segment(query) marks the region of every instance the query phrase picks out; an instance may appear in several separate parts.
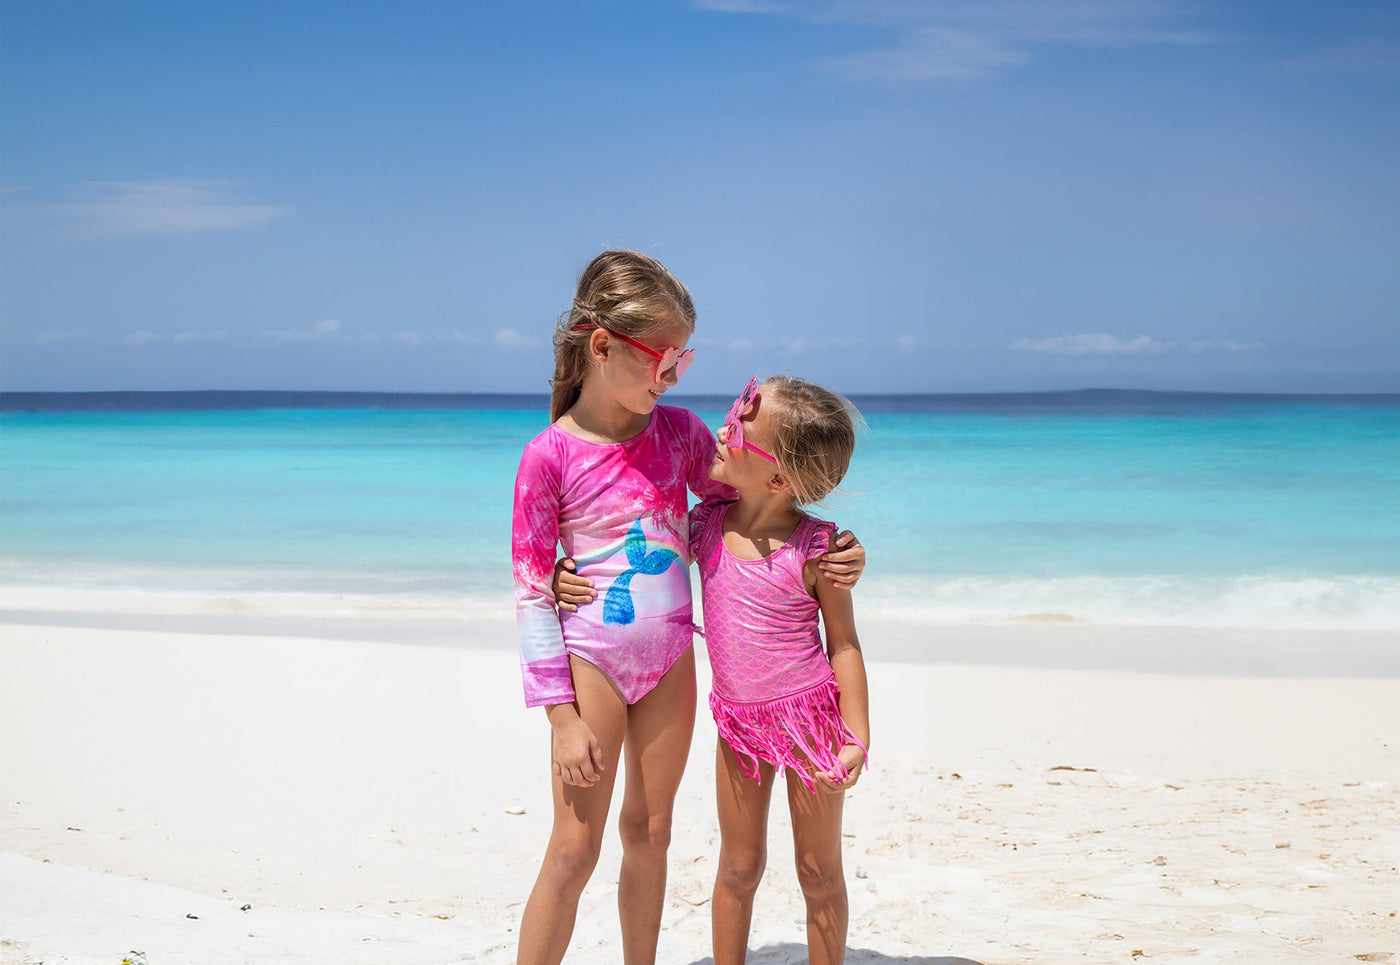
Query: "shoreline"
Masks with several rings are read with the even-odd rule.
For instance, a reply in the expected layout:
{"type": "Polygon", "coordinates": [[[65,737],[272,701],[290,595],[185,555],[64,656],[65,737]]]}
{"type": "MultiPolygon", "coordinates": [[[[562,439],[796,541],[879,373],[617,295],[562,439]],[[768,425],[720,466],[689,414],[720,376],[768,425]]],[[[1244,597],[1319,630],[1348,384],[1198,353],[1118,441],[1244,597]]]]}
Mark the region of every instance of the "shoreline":
{"type": "MultiPolygon", "coordinates": [[[[512,628],[483,626],[476,646],[405,646],[389,641],[19,625],[0,623],[0,774],[5,774],[0,872],[0,960],[112,964],[137,948],[157,962],[506,962],[514,958],[514,929],[548,832],[547,725],[520,704],[512,628]]],[[[871,653],[877,637],[864,631],[872,684],[873,769],[848,797],[846,847],[853,965],[954,960],[999,965],[1152,959],[1293,963],[1396,953],[1394,904],[1400,859],[1400,680],[889,661],[871,653]]],[[[678,801],[661,956],[694,965],[708,957],[708,898],[717,846],[712,797],[713,725],[702,712],[678,801]]],[[[783,806],[775,805],[770,826],[770,865],[756,905],[752,962],[776,965],[801,955],[801,911],[783,806]]],[[[581,906],[572,958],[616,961],[616,842],[612,833],[581,906]]],[[[1066,626],[1010,627],[1024,643],[1054,650],[1066,626]]],[[[1201,632],[1207,653],[1221,633],[1201,632]]]]}
{"type": "MultiPolygon", "coordinates": [[[[1400,630],[1302,629],[1129,625],[1038,619],[936,624],[862,617],[861,636],[871,661],[1234,676],[1400,678],[1400,630]]],[[[15,607],[24,588],[0,586],[0,626],[52,627],[215,636],[287,637],[445,647],[482,647],[515,651],[515,614],[504,606],[482,606],[464,613],[434,602],[427,606],[411,598],[342,595],[191,593],[174,594],[106,592],[40,597],[34,607],[15,607]]]]}

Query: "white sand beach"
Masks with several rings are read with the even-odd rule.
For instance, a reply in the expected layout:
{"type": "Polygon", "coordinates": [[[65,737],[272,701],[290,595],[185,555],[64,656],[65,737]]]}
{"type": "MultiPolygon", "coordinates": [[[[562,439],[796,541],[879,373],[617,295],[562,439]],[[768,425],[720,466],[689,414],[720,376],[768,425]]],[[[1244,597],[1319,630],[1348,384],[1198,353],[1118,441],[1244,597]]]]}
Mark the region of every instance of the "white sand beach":
{"type": "MultiPolygon", "coordinates": [[[[0,627],[0,962],[87,965],[194,963],[507,963],[548,829],[546,720],[522,707],[509,621],[455,622],[435,635],[378,620],[345,634],[346,621],[265,620],[252,631],[229,614],[150,620],[29,611],[0,627]]],[[[893,628],[862,622],[873,700],[873,767],[847,800],[847,871],[852,911],[848,961],[856,965],[1161,961],[1282,963],[1400,960],[1400,641],[1395,633],[1298,633],[1041,625],[893,628]]],[[[709,894],[718,842],[711,798],[714,728],[702,718],[678,805],[660,960],[697,965],[709,957],[709,894]]],[[[761,965],[804,961],[802,915],[783,808],[775,805],[769,872],[758,897],[750,960],[761,965]]],[[[570,962],[620,962],[615,905],[616,844],[612,839],[583,901],[570,962]]]]}

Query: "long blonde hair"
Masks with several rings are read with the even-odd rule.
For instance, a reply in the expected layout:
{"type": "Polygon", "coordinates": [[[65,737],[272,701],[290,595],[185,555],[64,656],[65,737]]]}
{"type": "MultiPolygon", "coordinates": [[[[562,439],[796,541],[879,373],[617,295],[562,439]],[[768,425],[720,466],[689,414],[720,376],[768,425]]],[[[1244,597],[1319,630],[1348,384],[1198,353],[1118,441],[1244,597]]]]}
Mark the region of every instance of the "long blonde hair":
{"type": "Polygon", "coordinates": [[[642,338],[678,325],[693,333],[696,314],[689,290],[655,259],[635,251],[614,248],[599,254],[583,271],[570,309],[558,318],[554,334],[555,366],[552,380],[551,422],[555,421],[577,401],[589,369],[588,343],[594,328],[601,328],[634,338],[642,338]]]}
{"type": "Polygon", "coordinates": [[[843,396],[817,385],[791,376],[776,375],[768,378],[761,387],[764,403],[772,405],[775,411],[775,454],[780,468],[790,483],[798,504],[817,503],[835,491],[849,468],[856,441],[856,427],[864,421],[855,406],[843,396]]]}

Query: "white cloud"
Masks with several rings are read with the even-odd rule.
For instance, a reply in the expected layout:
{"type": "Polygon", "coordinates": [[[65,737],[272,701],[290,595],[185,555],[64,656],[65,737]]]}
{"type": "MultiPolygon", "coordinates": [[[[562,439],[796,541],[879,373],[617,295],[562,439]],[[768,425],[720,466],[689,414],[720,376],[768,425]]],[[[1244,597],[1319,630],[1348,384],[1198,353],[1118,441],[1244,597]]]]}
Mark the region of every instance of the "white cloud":
{"type": "Polygon", "coordinates": [[[898,351],[905,353],[912,353],[917,351],[924,345],[928,343],[929,339],[927,336],[914,335],[910,334],[901,334],[895,338],[895,346],[898,351]]]}
{"type": "Polygon", "coordinates": [[[540,339],[527,336],[511,326],[497,330],[494,339],[498,348],[505,351],[519,351],[528,350],[543,343],[540,339]]]}
{"type": "Polygon", "coordinates": [[[333,334],[339,332],[342,326],[341,319],[324,319],[316,323],[313,327],[317,333],[326,334],[333,334]]]}
{"type": "Polygon", "coordinates": [[[284,216],[288,209],[270,205],[240,202],[227,196],[230,186],[227,182],[167,179],[138,182],[110,182],[89,184],[88,189],[98,196],[93,200],[52,205],[49,209],[71,220],[81,233],[93,235],[165,235],[245,229],[266,224],[284,216]]]}
{"type": "Polygon", "coordinates": [[[453,342],[462,346],[474,346],[481,343],[481,339],[477,336],[466,333],[459,330],[454,330],[448,338],[453,342]]]}
{"type": "Polygon", "coordinates": [[[137,330],[126,334],[123,339],[126,344],[138,347],[155,343],[189,344],[203,342],[221,342],[227,339],[226,333],[218,330],[207,330],[203,331],[191,330],[172,333],[160,333],[147,330],[137,330]]]}
{"type": "Polygon", "coordinates": [[[1092,333],[1037,339],[1020,339],[1011,344],[1013,350],[1077,356],[1103,354],[1136,354],[1165,351],[1170,347],[1164,343],[1158,342],[1145,334],[1127,341],[1121,341],[1116,336],[1105,333],[1092,333]]]}
{"type": "Polygon", "coordinates": [[[1190,8],[1173,0],[946,0],[934,3],[917,0],[833,0],[778,3],[759,0],[700,0],[696,6],[716,12],[777,15],[812,23],[880,29],[893,32],[892,42],[824,60],[822,67],[850,81],[881,83],[902,83],[945,80],[968,80],[1000,73],[1030,61],[1040,49],[1056,46],[1095,47],[1216,42],[1217,38],[1207,32],[1175,25],[1190,8]]]}

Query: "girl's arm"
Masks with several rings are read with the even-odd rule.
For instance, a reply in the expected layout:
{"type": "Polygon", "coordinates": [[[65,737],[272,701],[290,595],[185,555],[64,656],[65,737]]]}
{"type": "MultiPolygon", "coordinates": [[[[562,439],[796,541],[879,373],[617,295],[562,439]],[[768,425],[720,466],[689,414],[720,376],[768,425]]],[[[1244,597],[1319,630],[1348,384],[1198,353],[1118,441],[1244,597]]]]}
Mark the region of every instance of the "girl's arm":
{"type": "Polygon", "coordinates": [[[512,543],[521,667],[527,707],[544,706],[552,731],[552,767],[564,784],[586,787],[598,782],[603,767],[603,754],[597,738],[578,713],[570,667],[550,581],[559,540],[559,502],[560,480],[557,463],[532,445],[523,454],[515,486],[512,543]]]}
{"type": "MultiPolygon", "coordinates": [[[[852,601],[849,589],[838,585],[824,568],[809,566],[826,634],[827,653],[839,688],[839,710],[847,727],[868,749],[870,742],[867,679],[863,656],[854,621],[852,601]]],[[[838,755],[849,774],[843,781],[819,772],[815,776],[823,789],[830,792],[842,791],[855,785],[865,765],[865,751],[853,742],[842,747],[838,755]]]]}
{"type": "Polygon", "coordinates": [[[526,705],[530,707],[572,702],[575,696],[560,622],[550,584],[559,537],[559,502],[560,478],[557,463],[533,443],[525,449],[516,478],[512,527],[512,554],[520,660],[526,705]]]}

